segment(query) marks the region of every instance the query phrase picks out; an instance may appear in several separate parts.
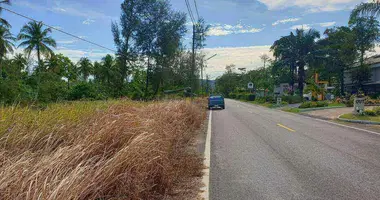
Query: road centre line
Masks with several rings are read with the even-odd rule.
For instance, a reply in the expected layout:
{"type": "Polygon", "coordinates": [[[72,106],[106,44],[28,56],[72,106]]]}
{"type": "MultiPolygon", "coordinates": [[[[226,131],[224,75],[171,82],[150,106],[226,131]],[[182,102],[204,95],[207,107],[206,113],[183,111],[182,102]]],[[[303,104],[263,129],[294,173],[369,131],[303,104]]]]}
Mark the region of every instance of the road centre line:
{"type": "Polygon", "coordinates": [[[277,124],[277,126],[281,127],[288,130],[289,131],[294,132],[296,131],[292,129],[281,124],[277,124]]]}

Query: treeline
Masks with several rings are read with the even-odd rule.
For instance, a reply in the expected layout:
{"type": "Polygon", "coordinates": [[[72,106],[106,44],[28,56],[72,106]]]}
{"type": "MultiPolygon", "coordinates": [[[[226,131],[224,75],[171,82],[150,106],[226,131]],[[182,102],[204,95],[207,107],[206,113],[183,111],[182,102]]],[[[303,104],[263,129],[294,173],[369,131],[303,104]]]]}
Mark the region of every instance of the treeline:
{"type": "MultiPolygon", "coordinates": [[[[111,29],[118,52],[114,55],[107,55],[99,61],[92,61],[88,58],[84,57],[75,63],[67,57],[61,54],[55,54],[53,49],[57,47],[55,40],[51,36],[52,30],[46,27],[40,22],[29,22],[22,28],[17,36],[10,34],[11,24],[5,19],[0,18],[0,103],[10,104],[21,102],[27,104],[31,102],[53,102],[63,100],[94,99],[98,100],[110,98],[127,97],[138,100],[158,98],[166,90],[176,90],[189,87],[193,87],[194,92],[200,92],[199,81],[200,68],[204,65],[204,55],[198,53],[193,59],[193,54],[187,50],[183,42],[187,30],[185,13],[174,11],[167,0],[142,1],[138,0],[125,0],[121,5],[121,12],[120,21],[112,23],[111,29]],[[11,56],[16,48],[23,49],[24,53],[11,56]]],[[[196,24],[195,46],[196,50],[203,48],[208,27],[202,18],[196,24]]],[[[9,1],[2,1],[1,3],[9,3],[9,1]]]]}
{"type": "MultiPolygon", "coordinates": [[[[315,82],[314,76],[317,72],[321,80],[329,81],[330,85],[335,86],[335,91],[333,91],[336,96],[343,96],[347,95],[347,89],[345,85],[345,76],[351,80],[352,87],[351,92],[363,92],[367,94],[372,92],[365,88],[364,84],[371,79],[371,75],[370,66],[365,63],[366,54],[374,50],[375,46],[379,41],[380,37],[379,21],[375,17],[364,15],[372,12],[361,12],[357,10],[363,8],[364,3],[354,10],[347,26],[336,27],[326,29],[322,34],[314,29],[306,30],[298,30],[280,38],[271,47],[274,59],[269,61],[270,65],[266,68],[261,68],[244,73],[231,70],[231,66],[227,66],[226,72],[216,80],[218,90],[228,97],[232,93],[237,93],[241,90],[246,92],[247,84],[250,80],[256,85],[256,89],[272,93],[274,85],[278,85],[281,83],[289,83],[291,89],[288,94],[303,96],[303,92],[319,92],[321,90],[315,82]],[[303,88],[306,83],[307,88],[303,88]]],[[[377,6],[380,8],[379,4],[367,3],[371,6],[377,6]]]]}

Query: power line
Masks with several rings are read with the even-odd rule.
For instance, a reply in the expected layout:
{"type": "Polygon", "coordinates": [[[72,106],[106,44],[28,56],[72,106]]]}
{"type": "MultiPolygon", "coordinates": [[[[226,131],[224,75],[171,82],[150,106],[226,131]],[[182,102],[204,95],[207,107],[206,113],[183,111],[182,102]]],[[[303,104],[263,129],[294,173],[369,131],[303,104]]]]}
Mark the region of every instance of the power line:
{"type": "Polygon", "coordinates": [[[199,18],[200,19],[197,5],[196,0],[194,0],[194,2],[195,6],[198,19],[199,22],[199,18]]]}
{"type": "Polygon", "coordinates": [[[195,22],[194,18],[193,13],[191,9],[190,2],[189,4],[188,0],[185,0],[186,5],[189,13],[189,15],[193,24],[195,24],[195,23],[194,20],[195,22]]]}
{"type": "Polygon", "coordinates": [[[57,31],[65,34],[75,38],[91,44],[107,50],[111,51],[115,53],[117,53],[117,51],[113,49],[109,48],[106,47],[96,43],[90,41],[78,36],[72,34],[61,30],[50,25],[43,23],[45,22],[39,21],[38,21],[32,18],[16,12],[6,8],[2,7],[0,7],[0,9],[1,9],[5,10],[14,14],[30,20],[39,23],[39,22],[48,27],[57,31]]]}

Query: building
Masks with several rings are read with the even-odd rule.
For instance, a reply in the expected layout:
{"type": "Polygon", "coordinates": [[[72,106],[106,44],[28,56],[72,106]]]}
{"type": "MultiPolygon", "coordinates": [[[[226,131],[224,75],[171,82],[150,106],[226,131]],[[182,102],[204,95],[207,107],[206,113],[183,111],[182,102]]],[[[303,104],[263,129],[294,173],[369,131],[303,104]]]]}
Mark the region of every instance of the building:
{"type": "MultiPolygon", "coordinates": [[[[370,81],[364,83],[364,89],[367,94],[373,94],[380,93],[380,55],[376,55],[366,59],[364,62],[370,66],[371,73],[371,77],[370,81]]],[[[351,78],[351,71],[353,70],[347,70],[345,73],[344,83],[346,92],[351,93],[356,93],[357,89],[351,78]]]]}

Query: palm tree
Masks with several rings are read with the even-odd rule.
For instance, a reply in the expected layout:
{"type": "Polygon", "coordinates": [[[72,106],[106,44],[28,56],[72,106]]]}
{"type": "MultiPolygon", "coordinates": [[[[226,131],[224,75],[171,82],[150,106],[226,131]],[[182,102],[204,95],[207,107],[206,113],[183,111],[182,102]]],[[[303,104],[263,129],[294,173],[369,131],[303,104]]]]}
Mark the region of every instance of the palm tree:
{"type": "Polygon", "coordinates": [[[31,52],[34,50],[38,51],[37,52],[38,64],[40,65],[42,64],[41,59],[41,55],[48,57],[54,54],[50,47],[56,47],[56,43],[54,39],[51,37],[47,35],[53,31],[49,28],[43,29],[43,25],[42,22],[36,22],[32,21],[25,25],[24,25],[19,34],[17,38],[18,40],[22,40],[22,41],[19,46],[23,47],[27,47],[24,50],[27,56],[30,57],[31,52]]]}
{"type": "Polygon", "coordinates": [[[8,27],[0,25],[0,80],[2,77],[2,63],[7,53],[13,53],[14,44],[11,42],[15,41],[15,39],[10,32],[8,28],[8,27]]]}
{"type": "Polygon", "coordinates": [[[311,63],[314,59],[316,48],[316,39],[320,37],[320,35],[318,31],[311,29],[308,31],[301,29],[297,29],[295,34],[292,33],[288,36],[286,36],[277,41],[272,45],[271,49],[274,53],[274,55],[278,61],[282,61],[285,65],[290,66],[292,72],[298,67],[298,84],[299,92],[301,97],[303,96],[303,92],[305,80],[305,67],[311,63]]]}
{"type": "MultiPolygon", "coordinates": [[[[11,26],[8,22],[8,21],[2,18],[0,18],[0,25],[6,26],[6,27],[10,28],[11,26]]],[[[2,0],[0,1],[0,5],[2,4],[6,4],[10,5],[10,0],[2,0]]],[[[0,15],[2,10],[0,6],[0,15]]]]}
{"type": "Polygon", "coordinates": [[[89,76],[92,74],[93,70],[93,66],[91,62],[88,58],[84,57],[80,59],[78,63],[79,67],[78,68],[79,72],[82,76],[85,81],[87,81],[89,76]]]}
{"type": "Polygon", "coordinates": [[[374,16],[378,16],[380,13],[380,0],[373,0],[372,2],[362,3],[356,6],[356,8],[351,12],[350,21],[360,16],[369,16],[367,15],[374,16]]]}

